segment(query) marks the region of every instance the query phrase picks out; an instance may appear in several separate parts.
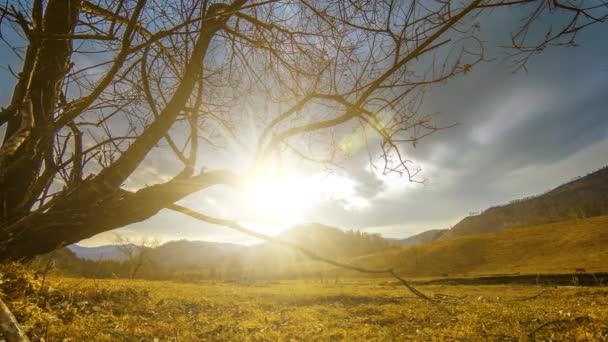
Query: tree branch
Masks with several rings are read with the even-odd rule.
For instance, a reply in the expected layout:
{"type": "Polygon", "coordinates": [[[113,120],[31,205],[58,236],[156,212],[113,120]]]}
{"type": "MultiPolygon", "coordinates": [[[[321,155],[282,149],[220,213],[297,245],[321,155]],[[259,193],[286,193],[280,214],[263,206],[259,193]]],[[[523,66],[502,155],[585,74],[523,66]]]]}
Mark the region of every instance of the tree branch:
{"type": "Polygon", "coordinates": [[[321,256],[310,250],[288,241],[257,232],[242,226],[235,221],[217,218],[205,215],[201,213],[177,204],[172,204],[165,207],[167,208],[194,218],[204,222],[216,225],[220,225],[259,239],[276,244],[285,246],[295,250],[312,259],[341,268],[361,273],[374,274],[388,274],[400,281],[402,285],[418,297],[436,305],[447,313],[452,314],[435,300],[419,291],[406,280],[396,274],[394,269],[370,269],[334,260],[321,256]]]}
{"type": "Polygon", "coordinates": [[[2,332],[6,338],[8,342],[28,342],[29,340],[19,325],[13,314],[10,311],[3,301],[0,298],[0,327],[2,332]]]}

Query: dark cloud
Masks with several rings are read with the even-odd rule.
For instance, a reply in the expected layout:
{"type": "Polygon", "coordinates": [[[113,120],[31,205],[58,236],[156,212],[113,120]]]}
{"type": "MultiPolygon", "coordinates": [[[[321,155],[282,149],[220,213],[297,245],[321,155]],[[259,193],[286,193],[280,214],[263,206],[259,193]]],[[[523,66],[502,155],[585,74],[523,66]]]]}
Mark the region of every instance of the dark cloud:
{"type": "MultiPolygon", "coordinates": [[[[371,201],[370,207],[355,211],[347,211],[338,204],[328,204],[316,210],[314,214],[330,223],[350,228],[365,229],[395,236],[406,236],[429,228],[443,228],[456,222],[471,211],[476,211],[517,198],[541,192],[607,164],[608,160],[605,150],[608,145],[608,97],[604,96],[608,85],[608,68],[603,60],[608,54],[608,45],[598,43],[607,31],[605,27],[598,27],[581,35],[579,48],[552,48],[529,63],[529,73],[513,73],[512,64],[499,61],[487,64],[468,75],[436,88],[427,96],[426,109],[430,112],[437,112],[436,119],[440,124],[447,125],[458,123],[456,127],[435,134],[427,138],[415,149],[407,148],[408,157],[423,167],[422,177],[429,179],[427,185],[406,187],[398,195],[387,198],[372,198],[386,190],[387,185],[369,173],[358,171],[350,172],[351,177],[375,190],[368,193],[362,185],[360,193],[371,201]]],[[[396,186],[392,180],[387,187],[396,186]]]]}

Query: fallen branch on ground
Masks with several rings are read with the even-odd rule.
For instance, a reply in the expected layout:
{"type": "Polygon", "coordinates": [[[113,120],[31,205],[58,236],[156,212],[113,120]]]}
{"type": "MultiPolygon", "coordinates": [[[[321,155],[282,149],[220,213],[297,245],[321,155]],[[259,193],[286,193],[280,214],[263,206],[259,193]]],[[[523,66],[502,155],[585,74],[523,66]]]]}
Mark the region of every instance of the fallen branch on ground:
{"type": "Polygon", "coordinates": [[[542,324],[536,328],[531,332],[527,335],[531,338],[533,338],[536,333],[546,327],[552,325],[556,324],[573,323],[580,323],[584,321],[588,321],[590,318],[587,316],[582,316],[569,320],[555,320],[546,322],[542,324]]]}
{"type": "Polygon", "coordinates": [[[518,300],[521,301],[525,301],[534,299],[538,297],[544,293],[545,291],[545,289],[543,289],[543,290],[536,294],[528,297],[519,298],[518,300]]]}
{"type": "Polygon", "coordinates": [[[454,296],[445,294],[437,293],[433,297],[443,302],[458,303],[462,303],[464,298],[468,297],[466,295],[460,296],[454,296]]]}
{"type": "Polygon", "coordinates": [[[2,300],[0,298],[0,326],[1,332],[4,336],[8,342],[28,342],[29,340],[23,331],[20,327],[15,317],[14,316],[2,300]]]}
{"type": "Polygon", "coordinates": [[[415,295],[420,298],[432,303],[451,315],[452,313],[442,306],[434,299],[426,295],[415,288],[406,280],[396,274],[392,268],[386,269],[369,269],[337,261],[318,255],[310,250],[288,241],[257,232],[242,226],[235,221],[211,217],[177,204],[172,204],[165,207],[205,222],[226,227],[257,238],[294,249],[314,260],[329,264],[337,267],[362,273],[373,274],[388,274],[400,281],[402,285],[415,295]]]}

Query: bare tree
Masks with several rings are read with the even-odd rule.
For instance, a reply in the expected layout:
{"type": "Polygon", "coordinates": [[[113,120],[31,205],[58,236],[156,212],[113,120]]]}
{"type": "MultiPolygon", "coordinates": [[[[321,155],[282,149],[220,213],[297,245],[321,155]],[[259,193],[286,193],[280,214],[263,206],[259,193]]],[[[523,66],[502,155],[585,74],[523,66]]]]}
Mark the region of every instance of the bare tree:
{"type": "Polygon", "coordinates": [[[159,246],[159,240],[154,238],[149,238],[143,237],[139,239],[132,239],[120,234],[115,234],[114,243],[123,257],[129,268],[129,278],[134,279],[138,272],[144,264],[144,263],[149,262],[148,253],[153,249],[159,246]]]}
{"type": "Polygon", "coordinates": [[[521,26],[513,28],[513,45],[518,64],[524,68],[527,59],[552,45],[573,45],[578,31],[607,17],[606,1],[467,0],[383,1],[348,0],[319,2],[307,0],[232,0],[226,3],[206,0],[50,0],[16,1],[0,4],[0,38],[21,61],[21,70],[16,74],[12,99],[0,113],[0,123],[5,132],[0,154],[0,260],[27,258],[108,230],[146,219],[186,196],[216,185],[235,186],[257,164],[286,155],[312,161],[338,161],[346,155],[337,145],[346,130],[359,126],[376,148],[370,147],[370,153],[380,155],[385,171],[414,176],[402,148],[440,129],[421,108],[427,87],[466,73],[486,59],[476,18],[491,12],[515,7],[526,17],[521,26]],[[241,145],[255,155],[252,162],[243,159],[236,170],[207,170],[213,151],[232,145],[241,145]],[[166,164],[163,173],[171,177],[158,179],[150,185],[132,184],[132,180],[146,168],[151,159],[170,154],[175,162],[166,164]],[[243,122],[254,121],[260,133],[250,142],[251,132],[244,132],[243,122]],[[561,27],[543,26],[543,17],[559,16],[561,27]],[[251,121],[247,107],[262,108],[271,105],[278,110],[259,110],[251,121]]]}

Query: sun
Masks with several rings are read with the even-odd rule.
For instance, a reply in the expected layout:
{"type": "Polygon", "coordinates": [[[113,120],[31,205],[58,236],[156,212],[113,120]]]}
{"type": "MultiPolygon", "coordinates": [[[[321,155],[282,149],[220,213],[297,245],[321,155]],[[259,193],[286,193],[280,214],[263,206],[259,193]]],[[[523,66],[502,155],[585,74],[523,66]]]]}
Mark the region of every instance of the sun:
{"type": "Polygon", "coordinates": [[[267,167],[257,171],[247,180],[244,193],[245,199],[250,209],[253,209],[255,216],[259,222],[265,222],[285,227],[310,221],[312,219],[308,214],[323,203],[336,202],[348,211],[362,209],[369,204],[367,200],[359,196],[356,192],[357,183],[347,177],[331,174],[320,173],[314,174],[300,174],[273,167],[267,167]]]}
{"type": "Polygon", "coordinates": [[[306,212],[321,202],[321,195],[316,187],[311,186],[312,184],[311,179],[304,177],[300,177],[293,175],[278,174],[274,172],[270,172],[257,175],[251,179],[246,186],[245,195],[248,203],[256,212],[256,216],[276,224],[285,225],[291,225],[302,223],[306,212]]]}

